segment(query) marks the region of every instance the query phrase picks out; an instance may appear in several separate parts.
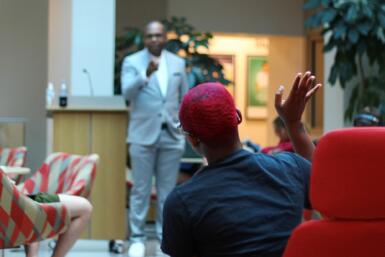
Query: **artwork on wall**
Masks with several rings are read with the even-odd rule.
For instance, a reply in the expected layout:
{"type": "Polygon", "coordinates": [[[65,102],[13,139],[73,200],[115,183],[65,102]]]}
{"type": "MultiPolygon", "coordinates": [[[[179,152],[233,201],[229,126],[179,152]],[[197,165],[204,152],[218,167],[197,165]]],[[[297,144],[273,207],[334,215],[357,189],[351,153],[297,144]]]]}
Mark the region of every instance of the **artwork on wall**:
{"type": "Polygon", "coordinates": [[[235,100],[235,74],[236,76],[235,69],[235,56],[233,55],[222,55],[212,54],[211,56],[219,62],[223,67],[224,78],[233,82],[226,86],[227,90],[228,90],[235,100]]]}
{"type": "Polygon", "coordinates": [[[268,87],[269,85],[269,66],[267,56],[249,56],[247,59],[247,73],[246,108],[246,117],[249,119],[265,119],[267,116],[268,87]]]}

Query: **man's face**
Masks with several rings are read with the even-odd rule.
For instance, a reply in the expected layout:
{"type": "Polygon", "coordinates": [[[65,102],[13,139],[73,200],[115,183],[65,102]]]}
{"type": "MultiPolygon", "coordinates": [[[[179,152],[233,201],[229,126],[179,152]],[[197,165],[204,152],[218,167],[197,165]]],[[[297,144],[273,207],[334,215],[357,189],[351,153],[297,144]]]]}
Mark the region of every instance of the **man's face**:
{"type": "Polygon", "coordinates": [[[163,49],[167,41],[166,34],[164,30],[164,28],[161,23],[155,22],[148,25],[145,32],[145,38],[144,42],[150,53],[155,56],[160,56],[161,52],[163,49]]]}

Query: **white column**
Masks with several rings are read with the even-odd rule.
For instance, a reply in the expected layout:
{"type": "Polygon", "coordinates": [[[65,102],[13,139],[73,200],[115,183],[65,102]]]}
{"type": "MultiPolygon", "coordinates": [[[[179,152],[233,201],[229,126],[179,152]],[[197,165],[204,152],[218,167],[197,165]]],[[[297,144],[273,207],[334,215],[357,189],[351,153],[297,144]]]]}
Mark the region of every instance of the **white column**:
{"type": "Polygon", "coordinates": [[[90,83],[92,84],[94,95],[103,96],[108,96],[113,95],[114,65],[115,29],[115,0],[72,0],[72,21],[71,80],[72,87],[71,92],[72,95],[91,95],[90,83]]]}
{"type": "Polygon", "coordinates": [[[332,65],[334,61],[335,56],[335,52],[329,52],[324,55],[324,74],[325,78],[324,79],[325,83],[324,88],[324,133],[335,129],[344,127],[344,91],[337,82],[333,87],[328,81],[329,76],[332,65]]]}
{"type": "Polygon", "coordinates": [[[68,88],[71,95],[83,95],[87,96],[91,95],[90,84],[88,74],[84,72],[84,68],[89,74],[93,88],[94,95],[101,96],[108,96],[113,95],[114,65],[115,29],[115,0],[49,0],[49,51],[48,80],[54,83],[56,91],[58,94],[61,80],[65,80],[68,88]]]}

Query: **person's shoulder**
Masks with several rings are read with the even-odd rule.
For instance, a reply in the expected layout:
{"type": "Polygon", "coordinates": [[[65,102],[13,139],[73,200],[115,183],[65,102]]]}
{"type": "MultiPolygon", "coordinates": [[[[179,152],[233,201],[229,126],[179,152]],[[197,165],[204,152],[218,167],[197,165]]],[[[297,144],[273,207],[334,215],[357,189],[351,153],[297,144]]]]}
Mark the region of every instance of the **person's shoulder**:
{"type": "Polygon", "coordinates": [[[176,198],[185,203],[190,201],[188,200],[192,198],[193,198],[197,195],[203,190],[207,187],[207,178],[204,177],[206,176],[199,176],[195,175],[185,182],[176,186],[172,191],[173,196],[171,197],[175,199],[176,198]]]}
{"type": "Polygon", "coordinates": [[[283,152],[276,154],[275,157],[280,160],[293,163],[300,164],[309,164],[310,166],[310,162],[301,156],[296,153],[290,152],[283,152]]]}
{"type": "Polygon", "coordinates": [[[291,169],[306,168],[310,167],[310,162],[305,159],[297,154],[296,153],[288,152],[279,152],[281,153],[273,154],[274,155],[260,153],[254,155],[255,160],[261,165],[266,167],[266,166],[270,168],[275,167],[278,169],[291,169]]]}
{"type": "Polygon", "coordinates": [[[143,49],[141,50],[136,52],[132,54],[128,55],[124,58],[124,61],[129,61],[135,63],[135,61],[142,59],[145,55],[145,49],[143,49]]]}
{"type": "Polygon", "coordinates": [[[167,197],[165,205],[166,206],[169,208],[173,208],[185,206],[185,189],[185,185],[187,182],[181,185],[178,185],[171,191],[167,197]]]}
{"type": "Polygon", "coordinates": [[[282,168],[282,170],[290,171],[292,171],[288,173],[293,175],[302,181],[303,181],[304,177],[308,177],[310,175],[311,169],[311,163],[307,160],[299,155],[295,153],[285,152],[283,152],[278,154],[274,157],[279,161],[282,168]]]}
{"type": "Polygon", "coordinates": [[[197,181],[195,181],[197,177],[196,176],[192,176],[191,178],[183,183],[176,186],[173,191],[176,192],[174,193],[180,195],[184,195],[188,192],[193,188],[195,188],[196,182],[197,181]]]}
{"type": "Polygon", "coordinates": [[[170,60],[171,60],[176,63],[181,65],[185,65],[185,60],[179,56],[169,51],[165,50],[165,52],[170,60]]]}

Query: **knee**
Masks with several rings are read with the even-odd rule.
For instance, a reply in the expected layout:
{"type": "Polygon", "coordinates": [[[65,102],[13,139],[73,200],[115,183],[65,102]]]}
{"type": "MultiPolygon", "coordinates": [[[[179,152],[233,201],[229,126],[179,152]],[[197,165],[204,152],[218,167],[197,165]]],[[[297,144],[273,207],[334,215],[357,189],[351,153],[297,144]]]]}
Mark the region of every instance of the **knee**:
{"type": "Polygon", "coordinates": [[[72,212],[73,212],[71,216],[74,218],[76,217],[85,220],[89,220],[92,214],[93,207],[91,203],[90,203],[88,199],[81,197],[77,197],[73,200],[76,200],[76,205],[74,201],[70,208],[72,212]]]}
{"type": "Polygon", "coordinates": [[[91,215],[92,215],[93,207],[91,203],[86,199],[84,197],[84,202],[82,204],[82,214],[83,218],[88,219],[86,220],[90,219],[91,215]]]}

